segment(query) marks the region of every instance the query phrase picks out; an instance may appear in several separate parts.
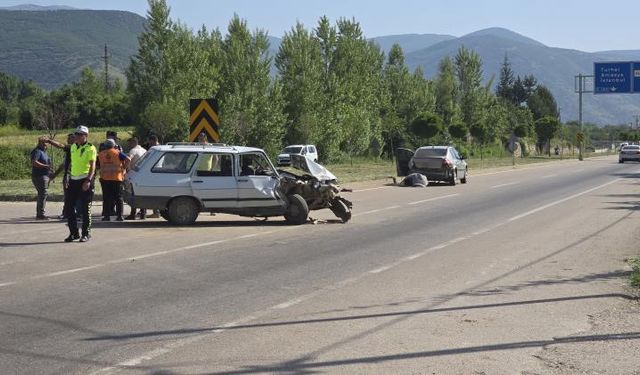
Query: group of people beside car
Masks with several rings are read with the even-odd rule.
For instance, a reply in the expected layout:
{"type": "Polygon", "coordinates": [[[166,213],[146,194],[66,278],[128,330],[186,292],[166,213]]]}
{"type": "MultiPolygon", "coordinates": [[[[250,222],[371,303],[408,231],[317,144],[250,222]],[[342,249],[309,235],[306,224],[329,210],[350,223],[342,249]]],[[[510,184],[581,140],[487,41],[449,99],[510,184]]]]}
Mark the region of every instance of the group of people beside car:
{"type": "MultiPolygon", "coordinates": [[[[95,180],[97,176],[102,188],[103,198],[102,221],[110,221],[112,216],[116,216],[116,221],[124,221],[123,214],[122,184],[126,173],[145,153],[146,149],[140,145],[138,139],[134,137],[127,140],[128,154],[124,153],[118,142],[117,132],[107,130],[106,139],[97,148],[88,141],[89,129],[85,126],[78,126],[73,134],[68,134],[66,145],[46,137],[39,137],[37,146],[31,151],[32,182],[37,191],[36,220],[48,220],[45,211],[49,183],[63,172],[64,207],[59,219],[66,219],[69,229],[69,236],[63,241],[70,242],[78,240],[83,243],[91,239],[91,208],[95,186],[95,180]],[[47,152],[48,144],[64,150],[64,161],[54,172],[52,162],[47,152]],[[78,228],[78,220],[82,221],[82,227],[78,228]]],[[[128,220],[135,219],[138,208],[141,220],[146,218],[145,208],[132,207],[128,220]]],[[[149,148],[158,145],[158,139],[154,134],[148,138],[149,148]]],[[[159,217],[159,213],[155,211],[153,217],[159,217]]]]}

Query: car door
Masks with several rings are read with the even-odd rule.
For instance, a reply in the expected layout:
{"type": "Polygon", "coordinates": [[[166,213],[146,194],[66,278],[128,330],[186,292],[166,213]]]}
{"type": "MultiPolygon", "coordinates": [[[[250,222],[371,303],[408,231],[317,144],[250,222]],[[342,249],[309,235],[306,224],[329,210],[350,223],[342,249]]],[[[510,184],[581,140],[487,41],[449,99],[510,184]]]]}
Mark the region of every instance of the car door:
{"type": "Polygon", "coordinates": [[[397,176],[402,177],[409,175],[409,162],[414,155],[414,151],[409,149],[403,148],[396,148],[396,164],[397,176]]]}
{"type": "Polygon", "coordinates": [[[200,153],[191,180],[191,185],[193,196],[197,197],[205,208],[236,208],[238,204],[238,196],[237,183],[234,171],[234,161],[233,154],[227,153],[200,153]]]}
{"type": "Polygon", "coordinates": [[[453,159],[453,161],[457,171],[457,177],[461,179],[465,177],[466,171],[466,162],[461,158],[459,154],[455,148],[451,148],[451,155],[453,159]]]}
{"type": "Polygon", "coordinates": [[[238,186],[238,208],[252,208],[257,207],[261,208],[268,207],[280,206],[276,190],[279,181],[277,173],[269,160],[264,153],[258,152],[248,152],[239,154],[239,161],[237,166],[239,169],[237,180],[238,186]]]}

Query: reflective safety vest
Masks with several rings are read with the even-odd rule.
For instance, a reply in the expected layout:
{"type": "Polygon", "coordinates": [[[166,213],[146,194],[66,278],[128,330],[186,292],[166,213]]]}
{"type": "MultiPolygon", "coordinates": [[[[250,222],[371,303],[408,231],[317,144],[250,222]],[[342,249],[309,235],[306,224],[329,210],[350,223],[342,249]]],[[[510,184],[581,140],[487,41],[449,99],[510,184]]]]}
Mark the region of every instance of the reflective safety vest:
{"type": "Polygon", "coordinates": [[[104,180],[111,181],[124,181],[124,169],[123,164],[119,157],[120,151],[114,148],[103,150],[104,151],[99,152],[98,156],[100,168],[100,178],[104,180]]]}

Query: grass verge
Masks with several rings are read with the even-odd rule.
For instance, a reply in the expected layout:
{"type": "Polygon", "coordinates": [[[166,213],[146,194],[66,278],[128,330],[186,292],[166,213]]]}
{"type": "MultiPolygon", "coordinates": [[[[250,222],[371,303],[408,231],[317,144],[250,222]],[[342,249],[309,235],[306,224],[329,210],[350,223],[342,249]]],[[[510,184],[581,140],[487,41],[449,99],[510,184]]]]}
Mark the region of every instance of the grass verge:
{"type": "Polygon", "coordinates": [[[629,262],[632,268],[632,271],[630,277],[630,285],[635,288],[639,288],[640,290],[640,258],[633,258],[635,259],[630,259],[629,262]]]}

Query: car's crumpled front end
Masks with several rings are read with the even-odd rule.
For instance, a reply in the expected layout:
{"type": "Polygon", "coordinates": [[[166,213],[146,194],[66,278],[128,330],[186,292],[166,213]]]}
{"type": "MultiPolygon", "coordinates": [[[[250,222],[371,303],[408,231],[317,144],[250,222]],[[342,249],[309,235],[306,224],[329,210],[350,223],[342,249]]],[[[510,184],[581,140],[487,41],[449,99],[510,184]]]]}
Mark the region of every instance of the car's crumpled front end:
{"type": "Polygon", "coordinates": [[[278,169],[280,176],[280,184],[279,188],[284,196],[288,196],[292,194],[297,194],[304,198],[307,204],[309,210],[316,210],[328,208],[345,223],[351,219],[352,203],[340,195],[342,190],[337,182],[337,178],[323,166],[304,156],[300,155],[291,155],[291,164],[290,168],[282,169],[278,169]]]}

